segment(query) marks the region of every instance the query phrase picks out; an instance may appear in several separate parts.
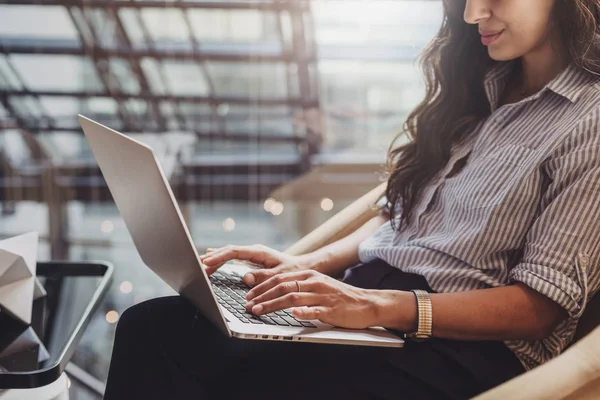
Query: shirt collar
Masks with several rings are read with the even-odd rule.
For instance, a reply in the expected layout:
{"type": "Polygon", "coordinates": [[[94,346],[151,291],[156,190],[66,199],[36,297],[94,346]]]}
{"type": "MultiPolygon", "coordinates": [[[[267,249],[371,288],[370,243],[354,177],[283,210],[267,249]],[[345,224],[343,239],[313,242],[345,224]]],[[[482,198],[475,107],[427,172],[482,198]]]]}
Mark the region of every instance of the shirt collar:
{"type": "MultiPolygon", "coordinates": [[[[549,90],[567,99],[573,103],[577,101],[583,92],[594,79],[593,75],[573,63],[571,63],[564,69],[533,97],[538,98],[544,90],[549,90]]],[[[500,96],[516,64],[516,59],[511,61],[499,62],[492,66],[485,76],[484,85],[486,94],[491,107],[492,113],[497,107],[500,96]]]]}
{"type": "Polygon", "coordinates": [[[577,66],[573,63],[571,63],[549,83],[546,87],[553,92],[566,98],[573,103],[577,101],[583,92],[595,78],[594,76],[582,68],[577,66]]]}

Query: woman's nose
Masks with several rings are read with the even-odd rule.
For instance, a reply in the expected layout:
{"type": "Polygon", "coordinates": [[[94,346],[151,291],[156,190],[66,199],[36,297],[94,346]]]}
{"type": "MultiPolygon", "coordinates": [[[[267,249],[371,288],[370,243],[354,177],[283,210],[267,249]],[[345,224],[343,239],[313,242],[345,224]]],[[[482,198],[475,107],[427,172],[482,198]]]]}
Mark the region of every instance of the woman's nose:
{"type": "Polygon", "coordinates": [[[477,24],[483,20],[488,19],[492,13],[488,4],[488,0],[466,0],[466,3],[464,13],[464,19],[466,23],[473,24],[477,24]]]}

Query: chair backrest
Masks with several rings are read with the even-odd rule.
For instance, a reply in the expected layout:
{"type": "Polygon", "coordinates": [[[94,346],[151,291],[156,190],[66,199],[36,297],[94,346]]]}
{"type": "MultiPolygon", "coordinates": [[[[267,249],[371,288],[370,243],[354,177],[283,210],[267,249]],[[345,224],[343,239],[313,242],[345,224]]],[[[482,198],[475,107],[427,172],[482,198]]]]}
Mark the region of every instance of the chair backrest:
{"type": "Polygon", "coordinates": [[[574,343],[588,334],[594,329],[600,325],[600,292],[591,299],[586,308],[579,322],[574,339],[574,343]]]}

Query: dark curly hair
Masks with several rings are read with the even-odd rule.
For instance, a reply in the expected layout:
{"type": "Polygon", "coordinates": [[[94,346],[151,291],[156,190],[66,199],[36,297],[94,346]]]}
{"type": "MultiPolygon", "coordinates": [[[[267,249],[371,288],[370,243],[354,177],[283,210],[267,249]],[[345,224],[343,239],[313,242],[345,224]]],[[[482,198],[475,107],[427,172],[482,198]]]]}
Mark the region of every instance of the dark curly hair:
{"type": "MultiPolygon", "coordinates": [[[[385,194],[393,228],[400,229],[410,224],[413,217],[413,209],[423,189],[449,161],[451,148],[475,128],[478,122],[490,115],[491,111],[485,94],[483,82],[486,73],[496,62],[488,55],[487,48],[481,45],[478,26],[465,23],[463,17],[466,1],[443,0],[444,18],[440,30],[421,55],[420,60],[426,83],[426,96],[409,115],[401,132],[391,145],[388,156],[388,167],[389,177],[385,194]],[[401,146],[395,147],[397,139],[408,134],[409,142],[401,146]],[[400,226],[396,226],[395,219],[400,210],[400,226]]],[[[595,75],[600,75],[600,0],[556,0],[549,28],[561,41],[561,51],[567,60],[595,75]]]]}

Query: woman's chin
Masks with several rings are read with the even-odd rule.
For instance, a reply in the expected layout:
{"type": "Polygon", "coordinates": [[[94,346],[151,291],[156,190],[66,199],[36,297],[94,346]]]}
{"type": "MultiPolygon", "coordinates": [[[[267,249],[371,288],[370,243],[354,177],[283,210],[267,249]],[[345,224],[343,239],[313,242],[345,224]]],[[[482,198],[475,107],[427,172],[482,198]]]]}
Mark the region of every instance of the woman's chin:
{"type": "Polygon", "coordinates": [[[519,56],[514,54],[514,52],[507,51],[500,48],[497,48],[489,47],[488,50],[489,57],[496,61],[508,61],[513,60],[519,57],[519,56]]]}

